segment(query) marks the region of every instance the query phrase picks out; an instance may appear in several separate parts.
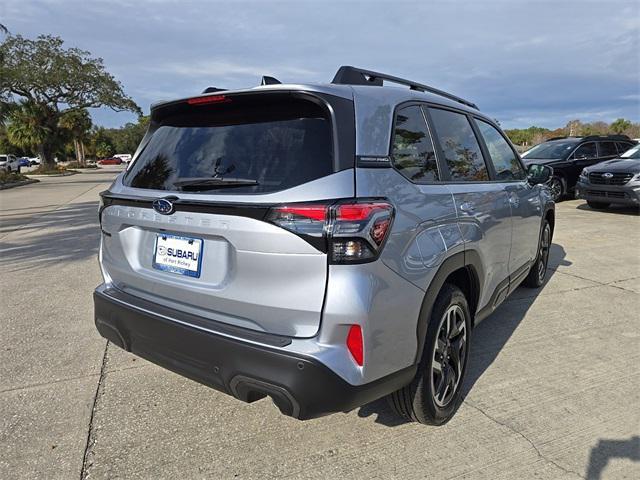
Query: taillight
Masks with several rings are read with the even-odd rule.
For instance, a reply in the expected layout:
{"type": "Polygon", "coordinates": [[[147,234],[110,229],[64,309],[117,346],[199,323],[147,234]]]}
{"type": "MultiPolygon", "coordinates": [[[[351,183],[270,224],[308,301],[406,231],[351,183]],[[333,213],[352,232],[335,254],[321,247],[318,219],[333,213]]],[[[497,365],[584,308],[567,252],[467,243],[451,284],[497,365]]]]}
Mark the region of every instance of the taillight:
{"type": "Polygon", "coordinates": [[[347,202],[343,201],[331,204],[321,203],[284,205],[272,208],[267,217],[268,221],[304,237],[313,237],[313,245],[318,246],[318,239],[326,239],[326,247],[332,263],[363,263],[377,259],[390,232],[394,213],[394,208],[389,202],[376,200],[370,201],[347,202]]]}
{"type": "Polygon", "coordinates": [[[357,365],[363,366],[364,355],[363,340],[362,330],[360,325],[355,324],[350,326],[346,340],[346,345],[354,360],[357,365]]]}

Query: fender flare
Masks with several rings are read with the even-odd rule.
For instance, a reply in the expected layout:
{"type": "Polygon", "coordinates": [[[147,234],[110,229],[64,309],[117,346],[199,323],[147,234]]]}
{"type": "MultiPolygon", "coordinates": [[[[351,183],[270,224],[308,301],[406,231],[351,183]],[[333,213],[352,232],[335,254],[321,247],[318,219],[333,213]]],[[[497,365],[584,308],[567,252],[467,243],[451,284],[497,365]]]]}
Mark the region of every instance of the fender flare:
{"type": "MultiPolygon", "coordinates": [[[[482,290],[483,269],[479,254],[474,250],[467,250],[455,254],[445,259],[440,266],[430,283],[426,291],[419,314],[416,331],[417,337],[417,349],[414,364],[419,364],[426,340],[426,333],[431,317],[432,310],[435,303],[436,299],[449,275],[454,272],[463,268],[468,267],[471,271],[472,282],[475,284],[471,286],[478,292],[482,290]]],[[[472,325],[477,308],[477,304],[472,310],[472,325]]],[[[470,307],[474,303],[469,299],[470,307]]]]}

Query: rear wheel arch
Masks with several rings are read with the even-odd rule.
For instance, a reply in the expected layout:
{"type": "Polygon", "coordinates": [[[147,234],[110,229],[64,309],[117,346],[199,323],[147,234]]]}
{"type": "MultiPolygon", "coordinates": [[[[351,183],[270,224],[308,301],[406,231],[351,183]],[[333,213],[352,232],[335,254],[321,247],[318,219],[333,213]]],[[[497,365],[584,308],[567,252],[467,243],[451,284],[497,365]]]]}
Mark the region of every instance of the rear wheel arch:
{"type": "Polygon", "coordinates": [[[544,218],[549,224],[551,229],[551,233],[553,236],[555,224],[555,212],[553,208],[549,208],[545,213],[544,218]]]}
{"type": "Polygon", "coordinates": [[[435,302],[444,285],[448,283],[457,286],[464,294],[469,304],[472,323],[476,312],[481,289],[482,267],[479,255],[472,249],[452,255],[443,262],[426,290],[417,324],[417,349],[414,363],[419,363],[421,358],[426,340],[427,329],[435,302]]]}

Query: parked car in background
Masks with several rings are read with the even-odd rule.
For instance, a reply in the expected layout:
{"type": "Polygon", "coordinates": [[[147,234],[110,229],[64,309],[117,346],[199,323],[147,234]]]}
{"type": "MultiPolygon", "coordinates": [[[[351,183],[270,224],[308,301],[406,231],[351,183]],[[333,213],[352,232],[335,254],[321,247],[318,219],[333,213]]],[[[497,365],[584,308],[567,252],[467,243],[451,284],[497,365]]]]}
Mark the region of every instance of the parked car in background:
{"type": "Polygon", "coordinates": [[[20,167],[20,160],[16,156],[9,154],[0,154],[0,170],[8,172],[18,172],[20,167]]]}
{"type": "Polygon", "coordinates": [[[122,159],[118,157],[111,157],[113,158],[108,158],[99,160],[97,163],[101,165],[119,165],[123,163],[122,159]]]}
{"type": "Polygon", "coordinates": [[[18,159],[18,160],[20,167],[27,167],[31,166],[31,163],[28,157],[22,157],[18,159]]]}
{"type": "Polygon", "coordinates": [[[41,164],[41,161],[39,157],[31,157],[30,159],[29,157],[30,165],[31,166],[36,166],[41,164]]]}
{"type": "Polygon", "coordinates": [[[112,157],[117,158],[119,158],[125,163],[131,162],[132,156],[131,154],[117,154],[112,157]]]}
{"type": "Polygon", "coordinates": [[[635,145],[635,142],[625,135],[613,135],[601,136],[597,135],[584,137],[560,137],[551,139],[534,147],[521,155],[525,165],[534,164],[543,164],[553,167],[554,175],[549,184],[554,201],[558,201],[566,195],[574,191],[580,173],[584,168],[616,157],[635,145]]]}
{"type": "Polygon", "coordinates": [[[535,288],[544,284],[555,220],[555,207],[545,183],[553,172],[546,165],[531,165],[528,171],[499,125],[470,102],[426,85],[372,71],[341,66],[331,84],[284,85],[272,78],[263,77],[263,87],[198,95],[153,105],[145,146],[134,164],[102,194],[99,215],[102,239],[100,259],[104,281],[94,292],[96,328],[113,344],[248,403],[269,396],[284,414],[303,419],[352,409],[387,395],[395,412],[411,421],[440,425],[451,419],[462,400],[461,392],[475,326],[494,311],[520,284],[535,288]]]}
{"type": "Polygon", "coordinates": [[[627,205],[640,207],[640,144],[621,154],[617,159],[603,162],[583,169],[579,178],[576,188],[576,197],[585,199],[590,207],[596,209],[608,208],[611,204],[627,205]]]}

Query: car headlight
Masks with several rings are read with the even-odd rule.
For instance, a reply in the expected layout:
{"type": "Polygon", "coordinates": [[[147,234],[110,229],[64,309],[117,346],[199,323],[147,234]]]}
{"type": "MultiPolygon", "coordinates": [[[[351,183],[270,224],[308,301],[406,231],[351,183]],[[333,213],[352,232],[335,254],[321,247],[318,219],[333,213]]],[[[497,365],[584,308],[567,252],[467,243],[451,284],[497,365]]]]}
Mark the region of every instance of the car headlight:
{"type": "Polygon", "coordinates": [[[583,169],[581,173],[580,174],[580,180],[585,181],[585,182],[588,181],[588,173],[586,169],[583,169]]]}

